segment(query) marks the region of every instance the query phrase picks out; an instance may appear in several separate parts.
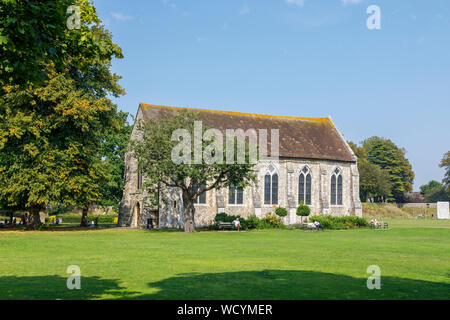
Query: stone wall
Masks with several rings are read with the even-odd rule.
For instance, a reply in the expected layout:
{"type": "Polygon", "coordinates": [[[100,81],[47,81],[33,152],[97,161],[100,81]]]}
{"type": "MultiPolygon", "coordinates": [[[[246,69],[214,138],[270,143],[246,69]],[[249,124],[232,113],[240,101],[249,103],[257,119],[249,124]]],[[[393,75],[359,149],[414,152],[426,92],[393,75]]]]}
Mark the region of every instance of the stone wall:
{"type": "MultiPolygon", "coordinates": [[[[255,168],[259,174],[257,183],[244,189],[244,203],[240,205],[228,205],[228,190],[212,190],[206,193],[206,204],[196,204],[196,226],[203,226],[212,224],[217,213],[225,212],[230,215],[239,215],[245,218],[252,216],[263,217],[274,212],[277,206],[286,208],[289,214],[283,221],[288,224],[300,223],[300,219],[295,213],[298,203],[298,188],[300,171],[306,166],[309,170],[312,178],[311,192],[312,190],[311,215],[333,215],[337,216],[352,215],[362,216],[362,209],[359,197],[359,176],[356,163],[340,162],[321,160],[293,159],[281,159],[277,161],[260,161],[255,168]],[[267,173],[273,174],[277,172],[279,179],[279,201],[278,205],[264,205],[264,178],[267,173]],[[343,205],[330,205],[331,174],[338,167],[343,177],[343,205]]],[[[146,227],[148,218],[158,219],[158,228],[183,228],[183,205],[180,192],[170,188],[162,188],[160,194],[160,205],[159,212],[155,213],[156,208],[148,204],[148,196],[143,191],[137,189],[137,163],[127,154],[125,180],[124,197],[119,209],[119,225],[130,227],[146,227]]]]}

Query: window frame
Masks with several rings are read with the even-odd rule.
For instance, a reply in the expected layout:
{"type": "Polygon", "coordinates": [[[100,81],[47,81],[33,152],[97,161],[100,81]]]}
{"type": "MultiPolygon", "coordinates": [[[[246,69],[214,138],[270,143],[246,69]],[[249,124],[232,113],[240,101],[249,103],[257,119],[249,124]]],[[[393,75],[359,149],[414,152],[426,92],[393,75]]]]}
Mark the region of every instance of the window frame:
{"type": "Polygon", "coordinates": [[[137,191],[141,191],[143,186],[143,178],[142,173],[140,169],[138,169],[137,172],[137,191]]]}
{"type": "Polygon", "coordinates": [[[228,188],[228,205],[231,206],[243,206],[244,204],[244,190],[243,188],[238,186],[234,186],[232,183],[228,188]],[[238,200],[239,198],[239,193],[240,193],[242,198],[242,202],[240,204],[238,200]],[[233,202],[231,202],[231,195],[233,195],[233,202]]]}
{"type": "Polygon", "coordinates": [[[279,205],[279,176],[278,172],[274,172],[272,175],[269,171],[264,176],[264,206],[274,206],[279,205]],[[267,182],[269,186],[269,188],[267,188],[267,187],[267,182]],[[276,177],[276,180],[274,180],[274,177],[276,177]],[[266,179],[269,178],[268,180],[266,179]],[[273,182],[276,181],[275,183],[273,182]],[[276,195],[276,200],[275,198],[276,195]]]}
{"type": "Polygon", "coordinates": [[[312,176],[310,170],[308,166],[304,166],[298,175],[298,190],[297,194],[298,202],[298,206],[301,202],[305,205],[311,206],[312,204],[312,176]],[[302,181],[303,178],[303,183],[302,181]]]}
{"type": "Polygon", "coordinates": [[[335,168],[331,176],[330,181],[330,205],[338,207],[339,206],[343,206],[343,195],[344,191],[343,184],[343,174],[341,169],[339,168],[335,168]],[[333,182],[333,178],[334,180],[334,185],[333,182]]]}

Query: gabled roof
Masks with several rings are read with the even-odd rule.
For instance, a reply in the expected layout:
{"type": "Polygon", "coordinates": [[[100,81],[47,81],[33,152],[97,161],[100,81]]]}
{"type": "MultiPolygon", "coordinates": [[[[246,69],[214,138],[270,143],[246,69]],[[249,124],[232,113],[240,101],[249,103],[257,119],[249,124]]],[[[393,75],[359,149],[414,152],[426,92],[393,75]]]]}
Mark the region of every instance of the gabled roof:
{"type": "Polygon", "coordinates": [[[270,129],[279,129],[280,149],[280,158],[296,158],[328,160],[347,162],[356,162],[356,158],[351,149],[330,118],[311,118],[284,116],[267,115],[202,109],[171,107],[144,104],[140,104],[143,120],[154,119],[159,119],[165,116],[173,115],[180,110],[185,109],[192,111],[198,112],[205,125],[224,131],[227,129],[243,129],[244,131],[250,129],[268,129],[268,150],[270,154],[270,129]]]}

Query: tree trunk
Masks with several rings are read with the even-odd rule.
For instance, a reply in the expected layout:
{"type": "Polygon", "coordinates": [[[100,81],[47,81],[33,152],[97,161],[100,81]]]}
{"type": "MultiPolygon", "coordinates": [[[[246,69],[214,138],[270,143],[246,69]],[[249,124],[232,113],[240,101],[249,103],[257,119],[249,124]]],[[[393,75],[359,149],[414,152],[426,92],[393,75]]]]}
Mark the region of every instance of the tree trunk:
{"type": "Polygon", "coordinates": [[[192,233],[196,232],[195,227],[194,214],[195,216],[195,209],[193,201],[187,196],[183,195],[184,213],[183,224],[184,222],[184,229],[185,233],[192,233]]]}
{"type": "Polygon", "coordinates": [[[88,224],[87,218],[88,210],[89,209],[88,207],[84,207],[82,210],[82,215],[81,222],[80,226],[82,227],[86,227],[90,226],[88,224]]]}
{"type": "Polygon", "coordinates": [[[41,207],[39,206],[32,206],[34,207],[30,207],[28,211],[29,213],[27,218],[26,225],[28,230],[35,230],[41,225],[40,216],[40,211],[41,207]]]}

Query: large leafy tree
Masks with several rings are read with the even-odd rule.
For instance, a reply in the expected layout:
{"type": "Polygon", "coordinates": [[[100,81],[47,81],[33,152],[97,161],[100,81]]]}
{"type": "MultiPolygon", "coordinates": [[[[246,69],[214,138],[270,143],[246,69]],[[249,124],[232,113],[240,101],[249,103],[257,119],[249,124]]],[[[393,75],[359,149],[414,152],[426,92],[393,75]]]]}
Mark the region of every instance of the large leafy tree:
{"type": "Polygon", "coordinates": [[[360,197],[362,200],[367,202],[370,198],[377,202],[384,201],[393,195],[391,195],[392,186],[388,172],[384,170],[379,166],[368,161],[368,155],[366,150],[362,147],[360,147],[354,143],[349,142],[350,147],[351,147],[358,159],[358,169],[360,176],[360,197]]]}
{"type": "MultiPolygon", "coordinates": [[[[30,0],[0,0],[0,43],[1,47],[0,72],[0,86],[11,84],[25,86],[32,84],[36,85],[48,79],[48,72],[47,65],[54,64],[54,69],[58,72],[64,71],[69,65],[83,78],[89,75],[92,79],[95,74],[100,77],[102,72],[110,73],[104,69],[90,67],[94,64],[102,64],[113,56],[121,56],[120,48],[112,42],[110,34],[102,27],[91,0],[64,0],[52,1],[30,0]],[[79,26],[76,22],[77,18],[81,18],[79,26]],[[75,16],[79,12],[79,16],[75,16]]],[[[101,85],[95,85],[100,91],[104,91],[101,85]]],[[[110,86],[114,86],[113,81],[110,86]]]]}
{"type": "Polygon", "coordinates": [[[414,173],[411,164],[405,156],[407,150],[397,147],[391,140],[378,137],[371,137],[363,142],[363,147],[367,155],[367,160],[371,163],[377,165],[382,169],[388,172],[392,185],[392,196],[396,202],[404,202],[406,199],[406,194],[411,191],[414,179],[414,173]]]}
{"type": "MultiPolygon", "coordinates": [[[[192,134],[190,141],[194,141],[193,135],[194,131],[194,121],[200,119],[197,113],[184,110],[171,117],[164,117],[158,120],[151,119],[147,122],[136,124],[141,138],[132,141],[130,148],[133,157],[137,159],[140,170],[145,178],[145,188],[153,204],[158,198],[157,194],[161,187],[172,188],[181,192],[184,210],[183,222],[185,232],[190,233],[195,232],[195,212],[194,201],[204,192],[214,189],[219,189],[233,184],[244,187],[254,182],[256,177],[252,169],[254,165],[247,161],[243,164],[238,164],[236,160],[232,164],[206,163],[204,158],[199,164],[178,164],[172,160],[172,151],[180,142],[171,140],[173,133],[177,130],[183,129],[192,134]]],[[[194,147],[182,154],[189,159],[194,159],[194,147]]],[[[203,141],[201,146],[204,153],[210,142],[203,141]]],[[[247,142],[245,157],[248,161],[248,144],[247,142]]],[[[202,136],[207,129],[203,127],[202,136]]]]}
{"type": "Polygon", "coordinates": [[[445,175],[443,181],[442,181],[446,188],[446,190],[450,197],[450,151],[448,151],[444,156],[442,160],[441,159],[440,167],[445,169],[445,175]]]}
{"type": "Polygon", "coordinates": [[[118,97],[123,91],[118,83],[119,77],[110,72],[111,59],[123,57],[120,48],[112,42],[110,33],[102,26],[90,1],[86,0],[70,1],[28,1],[2,0],[0,15],[1,52],[4,57],[0,71],[0,203],[7,207],[24,208],[29,211],[28,227],[35,228],[39,223],[39,212],[48,204],[62,201],[86,207],[101,197],[99,185],[107,178],[107,173],[101,165],[100,147],[104,133],[110,130],[120,130],[120,122],[115,105],[110,100],[110,95],[118,97]],[[81,11],[81,24],[79,29],[68,29],[66,9],[75,3],[81,11]],[[14,32],[15,28],[24,28],[26,36],[16,40],[14,32]],[[48,26],[40,22],[47,20],[48,26]],[[19,63],[25,62],[24,69],[19,63]]]}

